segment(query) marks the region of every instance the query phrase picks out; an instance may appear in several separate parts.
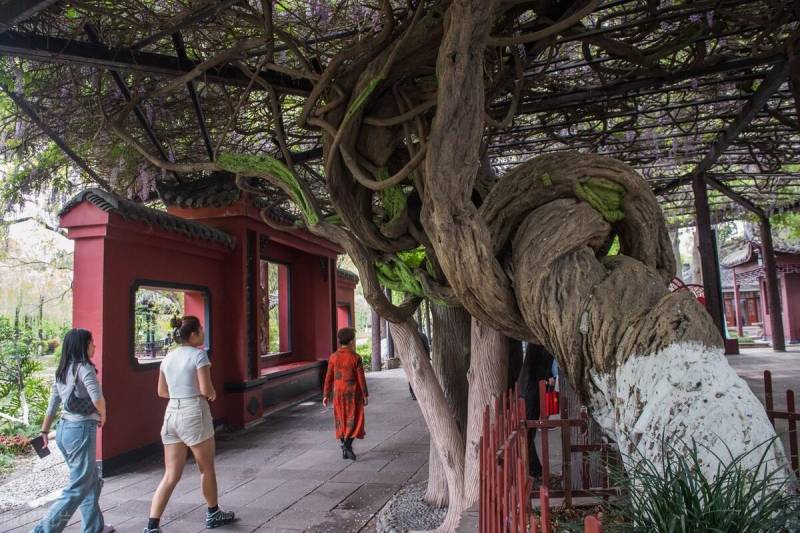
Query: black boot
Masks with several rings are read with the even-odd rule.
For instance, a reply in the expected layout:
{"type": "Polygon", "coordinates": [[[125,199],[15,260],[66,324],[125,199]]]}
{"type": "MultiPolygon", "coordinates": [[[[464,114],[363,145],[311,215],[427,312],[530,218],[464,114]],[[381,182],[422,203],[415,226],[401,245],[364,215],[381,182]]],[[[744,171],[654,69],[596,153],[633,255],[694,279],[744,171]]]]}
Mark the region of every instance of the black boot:
{"type": "Polygon", "coordinates": [[[341,443],[342,453],[342,458],[344,459],[348,459],[347,446],[345,439],[340,439],[341,443]]]}
{"type": "Polygon", "coordinates": [[[345,445],[345,451],[347,458],[348,458],[354,461],[356,460],[356,455],[352,449],[352,445],[353,439],[352,440],[351,438],[346,440],[345,445]]]}

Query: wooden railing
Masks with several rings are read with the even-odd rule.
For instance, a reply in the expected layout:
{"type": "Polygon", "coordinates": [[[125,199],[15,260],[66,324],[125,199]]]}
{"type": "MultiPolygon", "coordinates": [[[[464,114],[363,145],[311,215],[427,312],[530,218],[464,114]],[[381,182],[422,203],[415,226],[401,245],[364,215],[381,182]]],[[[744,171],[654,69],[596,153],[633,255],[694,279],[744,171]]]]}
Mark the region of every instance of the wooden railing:
{"type": "Polygon", "coordinates": [[[765,398],[766,411],[769,419],[778,434],[781,434],[781,430],[776,426],[776,420],[785,420],[788,428],[787,432],[789,443],[789,455],[791,467],[798,476],[800,476],[800,458],[798,450],[798,436],[797,425],[800,420],[800,414],[796,411],[794,391],[790,389],[785,391],[786,410],[782,411],[775,409],[774,402],[772,380],[772,376],[770,370],[764,370],[764,376],[765,398]]]}
{"type": "MultiPolygon", "coordinates": [[[[516,390],[510,391],[495,400],[493,418],[488,406],[484,412],[483,433],[480,444],[480,533],[552,533],[550,499],[554,493],[565,499],[565,504],[571,505],[572,495],[607,495],[607,493],[587,490],[572,491],[568,472],[572,469],[568,459],[574,451],[588,453],[596,448],[581,444],[578,450],[571,444],[569,427],[586,425],[587,417],[572,420],[563,418],[551,420],[547,417],[544,380],[540,385],[540,420],[526,420],[524,400],[520,398],[516,390]],[[551,491],[549,484],[550,476],[550,453],[549,428],[562,427],[562,448],[565,452],[564,483],[565,490],[551,491]],[[542,484],[533,491],[533,481],[528,472],[528,432],[533,427],[541,429],[541,459],[543,471],[542,484]],[[540,505],[538,518],[531,510],[532,498],[538,498],[540,505]]],[[[584,527],[586,533],[603,533],[600,521],[595,517],[586,517],[584,527]]],[[[562,403],[562,413],[566,412],[566,406],[562,403]]]]}
{"type": "MultiPolygon", "coordinates": [[[[546,408],[545,381],[539,382],[540,419],[526,421],[524,400],[519,397],[517,390],[510,391],[495,400],[494,409],[486,408],[483,421],[483,433],[480,444],[480,533],[552,533],[550,498],[562,498],[567,507],[571,506],[573,497],[588,496],[607,498],[617,493],[617,489],[609,485],[607,469],[618,456],[610,445],[603,443],[591,443],[582,438],[580,443],[573,443],[572,428],[579,428],[584,436],[590,420],[584,407],[577,419],[568,418],[568,405],[565,396],[559,399],[560,418],[550,419],[546,408]],[[542,482],[537,488],[528,473],[528,433],[531,428],[539,428],[541,437],[542,482]],[[561,428],[560,444],[562,451],[562,487],[558,489],[551,488],[551,445],[549,431],[553,428],[561,428]],[[588,466],[591,454],[602,454],[600,486],[592,486],[588,466]],[[582,464],[580,488],[575,489],[571,478],[573,454],[580,454],[582,464]],[[532,499],[539,499],[540,509],[538,517],[532,512],[532,499]]],[[[797,428],[800,416],[796,409],[794,390],[785,390],[785,411],[775,408],[771,371],[764,371],[765,401],[767,415],[778,433],[784,433],[783,428],[776,427],[776,421],[785,421],[791,467],[800,477],[800,455],[797,428]]],[[[584,524],[584,533],[602,533],[602,525],[596,516],[586,516],[584,524]]]]}

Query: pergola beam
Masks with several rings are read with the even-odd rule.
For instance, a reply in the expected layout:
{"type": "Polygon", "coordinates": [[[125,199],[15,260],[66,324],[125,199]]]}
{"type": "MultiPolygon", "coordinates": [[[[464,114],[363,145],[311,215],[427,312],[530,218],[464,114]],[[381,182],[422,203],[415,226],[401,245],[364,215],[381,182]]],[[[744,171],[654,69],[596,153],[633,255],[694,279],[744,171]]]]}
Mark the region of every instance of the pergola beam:
{"type": "Polygon", "coordinates": [[[11,27],[27,20],[39,12],[54,4],[56,0],[7,0],[0,4],[0,32],[4,31],[11,27]]]}
{"type": "Polygon", "coordinates": [[[521,112],[535,112],[550,111],[572,106],[604,102],[609,98],[616,97],[627,97],[633,92],[648,89],[657,88],[666,84],[695,79],[706,76],[734,71],[747,70],[760,66],[765,66],[785,61],[785,57],[781,54],[772,54],[767,56],[730,60],[703,67],[683,70],[671,73],[657,74],[646,78],[616,83],[572,92],[555,96],[544,96],[525,100],[521,108],[521,112]]]}
{"type": "Polygon", "coordinates": [[[693,180],[698,176],[702,176],[712,168],[719,158],[738,136],[751,122],[763,108],[769,99],[788,78],[790,67],[788,60],[784,60],[773,67],[766,76],[756,91],[745,104],[731,124],[717,136],[709,151],[696,167],[690,175],[679,178],[655,190],[656,194],[672,189],[693,180]]]}
{"type": "MultiPolygon", "coordinates": [[[[215,156],[214,151],[208,130],[205,122],[205,118],[201,104],[195,86],[194,81],[190,81],[186,84],[199,126],[206,150],[210,160],[214,161],[215,156]]],[[[185,45],[182,36],[179,31],[172,35],[173,42],[178,56],[182,60],[188,60],[185,45]]]]}
{"type": "MultiPolygon", "coordinates": [[[[0,36],[0,55],[21,57],[37,61],[66,63],[126,71],[135,71],[165,77],[177,77],[192,71],[199,63],[194,61],[168,55],[136,51],[129,48],[113,48],[99,44],[13,31],[8,31],[0,36]]],[[[280,92],[304,95],[311,91],[311,84],[306,80],[295,79],[286,75],[266,70],[260,74],[266,82],[276,87],[280,92]]],[[[227,65],[207,71],[202,80],[209,83],[247,87],[249,79],[236,68],[227,65]]],[[[254,84],[253,90],[258,90],[258,84],[254,84]]]]}
{"type": "Polygon", "coordinates": [[[130,49],[139,50],[168,36],[173,35],[189,25],[211,17],[223,10],[242,1],[240,0],[213,0],[204,7],[196,11],[188,11],[175,17],[170,25],[132,44],[130,49]]]}
{"type": "MultiPolygon", "coordinates": [[[[141,110],[140,106],[136,105],[133,109],[133,113],[144,130],[147,137],[151,143],[156,149],[163,160],[169,160],[168,156],[149,121],[141,110]]],[[[112,69],[109,73],[126,101],[130,102],[132,98],[127,84],[122,77],[117,71],[112,69]]],[[[84,30],[91,41],[96,44],[102,44],[98,33],[93,25],[87,22],[84,26],[84,30]]]]}

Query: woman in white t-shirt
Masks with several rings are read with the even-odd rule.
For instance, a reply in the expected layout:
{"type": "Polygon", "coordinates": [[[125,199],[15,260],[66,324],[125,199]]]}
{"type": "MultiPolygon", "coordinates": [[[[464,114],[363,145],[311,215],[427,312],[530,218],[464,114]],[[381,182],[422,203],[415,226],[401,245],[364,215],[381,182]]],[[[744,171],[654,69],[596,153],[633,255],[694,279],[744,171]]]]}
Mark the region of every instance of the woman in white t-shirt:
{"type": "Polygon", "coordinates": [[[207,503],[206,528],[215,528],[234,521],[234,513],[219,509],[216,476],[214,462],[215,448],[214,431],[209,404],[216,396],[211,379],[210,362],[203,348],[205,338],[202,326],[195,316],[186,316],[181,319],[173,318],[174,338],[181,345],[169,353],[161,363],[158,386],[158,396],[170,399],[165,413],[161,434],[164,446],[165,474],[154,495],[151,505],[148,524],[143,533],[161,533],[159,523],[168,501],[182,474],[186,459],[186,447],[191,450],[200,471],[203,496],[207,503]]]}

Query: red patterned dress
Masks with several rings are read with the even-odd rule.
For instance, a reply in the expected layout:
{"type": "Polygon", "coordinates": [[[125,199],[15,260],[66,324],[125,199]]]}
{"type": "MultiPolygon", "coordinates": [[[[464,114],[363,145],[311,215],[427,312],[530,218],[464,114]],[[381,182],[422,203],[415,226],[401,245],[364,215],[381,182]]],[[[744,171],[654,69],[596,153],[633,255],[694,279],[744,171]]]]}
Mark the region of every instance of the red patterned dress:
{"type": "Polygon", "coordinates": [[[334,413],[336,438],[342,439],[353,438],[363,439],[365,435],[364,399],[368,397],[368,392],[361,357],[348,347],[342,347],[330,356],[324,386],[324,397],[332,399],[334,413]]]}

